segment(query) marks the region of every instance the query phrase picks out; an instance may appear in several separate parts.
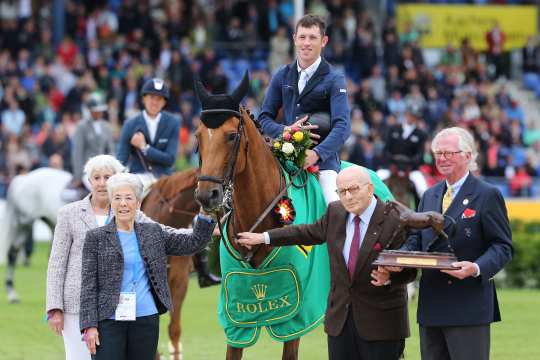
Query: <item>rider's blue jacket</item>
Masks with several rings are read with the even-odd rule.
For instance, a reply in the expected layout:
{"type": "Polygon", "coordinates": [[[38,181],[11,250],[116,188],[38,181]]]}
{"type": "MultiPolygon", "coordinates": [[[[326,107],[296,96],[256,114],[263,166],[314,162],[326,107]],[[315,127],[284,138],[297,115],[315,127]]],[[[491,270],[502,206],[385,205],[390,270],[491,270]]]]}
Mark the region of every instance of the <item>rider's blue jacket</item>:
{"type": "Polygon", "coordinates": [[[167,112],[161,112],[161,116],[153,142],[150,139],[149,131],[142,113],[139,115],[125,122],[122,128],[118,147],[117,156],[118,160],[125,166],[129,167],[130,173],[141,173],[146,172],[145,166],[140,159],[143,158],[149,170],[157,177],[172,174],[176,158],[179,140],[180,119],[167,112]],[[150,146],[145,155],[130,144],[131,138],[138,130],[144,134],[146,142],[150,146]]]}
{"type": "Polygon", "coordinates": [[[335,70],[328,62],[322,59],[321,63],[306,85],[301,94],[298,93],[298,71],[296,62],[284,66],[276,72],[266,93],[262,109],[258,119],[265,134],[277,138],[283,131],[285,126],[293,124],[299,115],[320,112],[328,112],[331,116],[331,130],[329,134],[321,143],[314,147],[320,158],[319,165],[321,170],[332,170],[339,171],[340,167],[339,154],[342,146],[351,133],[350,114],[346,84],[344,75],[335,70]],[[281,109],[283,113],[281,121],[276,120],[281,109]]]}

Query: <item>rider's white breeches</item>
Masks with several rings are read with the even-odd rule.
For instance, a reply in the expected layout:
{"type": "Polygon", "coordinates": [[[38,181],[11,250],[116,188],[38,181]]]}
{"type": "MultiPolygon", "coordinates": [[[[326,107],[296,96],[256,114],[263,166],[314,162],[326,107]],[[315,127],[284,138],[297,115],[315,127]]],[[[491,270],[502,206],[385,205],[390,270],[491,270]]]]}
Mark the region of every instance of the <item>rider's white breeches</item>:
{"type": "MultiPolygon", "coordinates": [[[[422,197],[423,193],[428,189],[428,185],[423,174],[419,170],[415,170],[409,173],[409,178],[415,186],[418,196],[422,197]]],[[[388,169],[380,169],[376,171],[377,174],[383,181],[389,178],[391,174],[388,169]]]]}
{"type": "Polygon", "coordinates": [[[322,189],[326,204],[328,204],[331,202],[339,200],[339,197],[336,192],[337,188],[336,182],[337,176],[337,172],[333,170],[320,170],[319,182],[322,189]]]}

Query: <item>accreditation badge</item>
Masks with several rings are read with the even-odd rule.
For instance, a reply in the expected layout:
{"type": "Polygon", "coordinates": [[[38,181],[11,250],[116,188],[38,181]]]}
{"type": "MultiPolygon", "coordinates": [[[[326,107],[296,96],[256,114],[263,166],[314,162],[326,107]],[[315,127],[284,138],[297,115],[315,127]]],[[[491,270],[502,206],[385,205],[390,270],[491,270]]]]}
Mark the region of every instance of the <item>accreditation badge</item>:
{"type": "Polygon", "coordinates": [[[115,312],[115,320],[120,321],[136,321],[136,292],[120,292],[119,303],[115,312]]]}

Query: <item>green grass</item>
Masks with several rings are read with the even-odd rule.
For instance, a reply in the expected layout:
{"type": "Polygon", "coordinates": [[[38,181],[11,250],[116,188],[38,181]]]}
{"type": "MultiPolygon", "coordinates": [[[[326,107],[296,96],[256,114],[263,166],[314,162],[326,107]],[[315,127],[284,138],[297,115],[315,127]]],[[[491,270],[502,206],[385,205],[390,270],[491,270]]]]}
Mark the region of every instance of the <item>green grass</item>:
{"type": "MultiPolygon", "coordinates": [[[[44,318],[44,307],[46,268],[47,244],[38,244],[30,268],[19,267],[16,272],[16,286],[22,300],[20,304],[11,305],[7,303],[5,293],[0,297],[0,360],[58,360],[63,359],[63,343],[61,338],[53,334],[48,328],[44,318]]],[[[505,360],[509,359],[532,360],[540,359],[540,347],[536,327],[540,322],[540,291],[520,290],[502,290],[498,292],[503,322],[492,325],[492,347],[491,358],[495,360],[505,360]]],[[[225,342],[223,333],[217,321],[216,308],[218,291],[217,287],[201,290],[192,280],[183,312],[183,342],[185,359],[223,359],[225,352],[225,342]]],[[[326,337],[321,326],[302,339],[300,347],[300,359],[327,359],[326,337]]],[[[280,359],[281,344],[273,341],[263,332],[259,341],[254,347],[246,349],[244,359],[280,359]]],[[[419,359],[418,329],[415,323],[415,313],[416,303],[411,303],[411,311],[412,337],[407,340],[406,359],[419,359]]],[[[167,333],[168,315],[161,317],[161,334],[159,348],[163,354],[167,351],[167,333]]],[[[0,279],[4,280],[6,267],[0,267],[0,279]]]]}

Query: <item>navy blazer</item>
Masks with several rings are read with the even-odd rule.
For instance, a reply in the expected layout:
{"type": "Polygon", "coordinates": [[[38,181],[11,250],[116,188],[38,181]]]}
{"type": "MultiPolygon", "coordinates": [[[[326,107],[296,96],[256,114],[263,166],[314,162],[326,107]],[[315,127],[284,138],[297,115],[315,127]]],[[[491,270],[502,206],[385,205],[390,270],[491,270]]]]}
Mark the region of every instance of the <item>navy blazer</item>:
{"type": "Polygon", "coordinates": [[[339,171],[340,167],[339,153],[342,146],[351,133],[350,116],[346,84],[344,75],[338,72],[326,61],[322,59],[320,64],[316,71],[307,83],[301,94],[298,93],[298,79],[297,62],[286,65],[279,69],[273,77],[266,93],[261,112],[258,119],[262,127],[264,133],[274,138],[278,137],[283,131],[285,126],[293,124],[299,115],[318,112],[327,112],[331,114],[331,131],[324,141],[314,147],[320,158],[319,165],[321,170],[329,169],[339,171]],[[283,123],[277,123],[275,120],[281,108],[283,112],[283,123]]]}
{"type": "Polygon", "coordinates": [[[417,127],[410,133],[408,137],[404,139],[402,135],[403,133],[403,126],[399,124],[391,127],[388,130],[385,143],[385,153],[388,164],[393,163],[393,156],[398,155],[404,155],[408,157],[411,163],[412,169],[417,169],[421,165],[424,153],[424,145],[427,138],[426,132],[417,127]]]}
{"type": "MultiPolygon", "coordinates": [[[[500,321],[500,314],[493,277],[511,259],[513,251],[511,232],[504,199],[497,188],[469,174],[446,213],[457,221],[455,232],[450,234],[450,242],[459,261],[471,261],[479,265],[481,275],[460,280],[437,270],[422,270],[417,316],[418,323],[423,326],[468,326],[488,324],[495,321],[500,321]],[[463,217],[465,209],[475,210],[474,216],[463,217]]],[[[446,182],[443,181],[428,189],[422,197],[418,211],[434,211],[441,212],[443,195],[446,191],[446,182]]],[[[402,249],[414,251],[427,251],[429,243],[436,237],[433,230],[429,228],[411,234],[402,249]]],[[[429,251],[448,251],[447,243],[439,241],[429,251]]]]}
{"type": "Polygon", "coordinates": [[[136,153],[137,149],[130,144],[131,138],[135,133],[139,131],[143,133],[145,137],[146,143],[150,145],[146,155],[141,154],[146,161],[147,166],[151,167],[151,172],[158,177],[172,173],[177,154],[180,123],[179,119],[175,116],[167,112],[161,112],[161,117],[157,129],[154,141],[150,142],[150,137],[148,129],[142,113],[135,117],[125,122],[122,128],[117,153],[117,158],[123,165],[128,167],[131,173],[142,173],[147,171],[136,153]]]}

